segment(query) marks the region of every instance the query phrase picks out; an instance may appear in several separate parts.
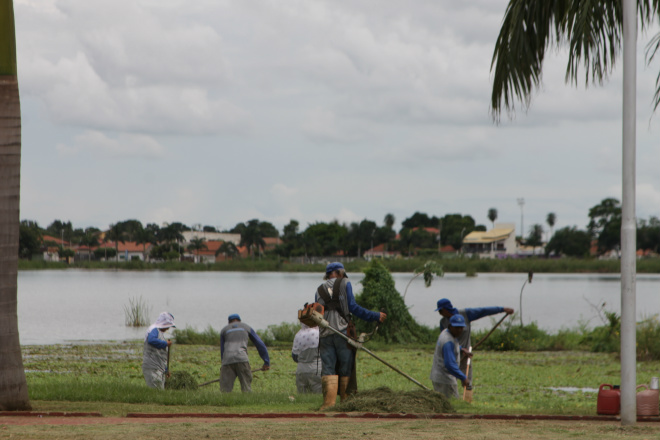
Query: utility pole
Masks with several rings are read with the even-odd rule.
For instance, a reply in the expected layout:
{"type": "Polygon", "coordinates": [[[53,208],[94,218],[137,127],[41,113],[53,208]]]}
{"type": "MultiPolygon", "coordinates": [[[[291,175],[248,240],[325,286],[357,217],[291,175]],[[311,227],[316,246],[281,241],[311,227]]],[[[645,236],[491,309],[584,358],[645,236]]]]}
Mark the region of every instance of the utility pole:
{"type": "Polygon", "coordinates": [[[622,181],[621,272],[621,399],[621,425],[636,425],[636,252],[636,220],[635,216],[636,154],[636,66],[637,22],[637,0],[623,0],[623,74],[622,181]]]}
{"type": "Polygon", "coordinates": [[[525,202],[524,198],[519,198],[517,199],[517,203],[520,207],[521,213],[521,232],[520,237],[521,235],[521,241],[524,240],[524,233],[523,214],[523,207],[525,203],[525,202]]]}

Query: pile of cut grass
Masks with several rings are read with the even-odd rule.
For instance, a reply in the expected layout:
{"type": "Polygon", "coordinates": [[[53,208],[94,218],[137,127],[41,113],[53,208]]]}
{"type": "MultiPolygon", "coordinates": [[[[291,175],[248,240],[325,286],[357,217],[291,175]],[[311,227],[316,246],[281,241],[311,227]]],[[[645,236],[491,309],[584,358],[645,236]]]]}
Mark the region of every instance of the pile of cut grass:
{"type": "Polygon", "coordinates": [[[165,386],[166,389],[179,390],[196,390],[198,386],[197,382],[193,376],[193,375],[186,371],[178,371],[172,373],[166,381],[165,386]]]}
{"type": "Polygon", "coordinates": [[[455,411],[450,402],[441,394],[434,391],[428,390],[400,391],[396,392],[387,387],[380,387],[375,389],[362,391],[359,392],[339,405],[332,408],[332,411],[345,412],[401,413],[427,414],[436,413],[453,413],[455,411]]]}

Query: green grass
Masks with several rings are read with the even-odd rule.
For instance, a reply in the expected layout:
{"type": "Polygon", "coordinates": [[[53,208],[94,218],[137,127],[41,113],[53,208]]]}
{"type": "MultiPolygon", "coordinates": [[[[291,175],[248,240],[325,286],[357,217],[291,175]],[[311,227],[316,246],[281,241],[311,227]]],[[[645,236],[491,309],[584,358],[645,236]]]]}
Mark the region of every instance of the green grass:
{"type": "MultiPolygon", "coordinates": [[[[307,412],[319,409],[321,396],[297,395],[295,388],[295,365],[290,356],[290,348],[270,348],[272,370],[254,373],[253,394],[242,394],[237,383],[233,394],[221,394],[217,382],[196,391],[154,390],[146,387],[141,373],[142,343],[137,341],[99,345],[25,346],[23,352],[30,398],[37,409],[57,407],[57,401],[67,408],[99,407],[122,413],[134,411],[153,412],[307,412]]],[[[598,388],[601,383],[619,384],[620,363],[614,354],[571,351],[555,352],[476,352],[474,359],[474,402],[470,405],[457,400],[452,402],[459,413],[545,414],[564,414],[587,415],[596,413],[596,393],[553,391],[550,387],[598,388]]],[[[220,356],[218,347],[175,344],[172,353],[170,370],[191,372],[199,384],[219,377],[220,356]]],[[[430,388],[429,374],[434,346],[386,346],[368,344],[368,349],[430,388]]],[[[404,391],[415,390],[417,386],[364,352],[358,354],[358,381],[360,389],[372,389],[385,385],[394,390],[404,391]]],[[[638,362],[637,383],[648,383],[657,372],[657,362],[638,362]]],[[[262,365],[255,349],[251,347],[250,354],[253,368],[262,365]]]]}

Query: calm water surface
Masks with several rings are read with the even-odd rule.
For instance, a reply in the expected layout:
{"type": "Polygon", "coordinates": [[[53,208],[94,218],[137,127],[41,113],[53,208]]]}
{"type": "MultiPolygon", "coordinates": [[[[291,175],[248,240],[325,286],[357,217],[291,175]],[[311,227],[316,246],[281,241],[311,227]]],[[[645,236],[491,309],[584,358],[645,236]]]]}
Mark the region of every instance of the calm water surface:
{"type": "MultiPolygon", "coordinates": [[[[77,341],[142,339],[145,329],[126,328],[124,309],[132,298],[142,298],[150,307],[152,322],[161,311],[171,311],[179,328],[190,326],[202,331],[210,325],[218,330],[224,327],[228,314],[239,313],[243,321],[258,329],[265,329],[268,325],[296,321],[297,311],[304,303],[313,301],[315,289],[322,281],[322,275],[305,273],[187,272],[150,272],[65,270],[61,271],[20,271],[18,277],[18,310],[21,344],[45,344],[77,341]]],[[[573,328],[580,322],[602,325],[593,305],[606,304],[607,310],[620,313],[620,280],[618,275],[592,275],[538,274],[523,290],[523,317],[525,324],[535,320],[541,328],[552,331],[565,327],[573,328]]],[[[406,301],[412,315],[418,322],[431,326],[438,326],[439,315],[434,310],[437,299],[444,297],[450,298],[456,307],[508,306],[518,311],[521,290],[527,274],[481,274],[471,279],[462,274],[447,274],[426,288],[420,276],[408,288],[406,301]]],[[[660,275],[639,275],[637,279],[637,315],[639,319],[657,314],[660,308],[660,275]]],[[[393,274],[397,290],[403,294],[412,274],[393,274]]],[[[363,274],[349,274],[355,293],[361,292],[363,274]]],[[[474,322],[474,328],[490,328],[492,324],[490,317],[474,322]]]]}

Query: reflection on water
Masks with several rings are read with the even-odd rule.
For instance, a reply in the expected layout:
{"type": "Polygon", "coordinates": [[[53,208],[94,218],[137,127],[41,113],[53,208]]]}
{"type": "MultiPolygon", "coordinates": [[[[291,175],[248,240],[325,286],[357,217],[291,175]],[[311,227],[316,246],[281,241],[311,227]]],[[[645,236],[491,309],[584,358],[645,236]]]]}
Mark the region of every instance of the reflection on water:
{"type": "MultiPolygon", "coordinates": [[[[56,271],[20,271],[18,278],[18,310],[21,344],[42,344],[72,341],[143,339],[146,328],[128,328],[124,324],[124,307],[129,304],[129,299],[141,297],[149,305],[152,319],[165,309],[173,314],[178,328],[189,326],[202,330],[210,326],[218,330],[225,325],[228,314],[239,313],[244,321],[257,329],[264,329],[269,325],[296,321],[298,308],[313,300],[316,288],[322,281],[322,274],[296,273],[94,271],[77,270],[56,271]]],[[[525,324],[535,321],[543,329],[554,331],[563,327],[574,328],[581,322],[591,326],[602,325],[596,311],[590,304],[607,304],[605,309],[619,313],[620,307],[620,284],[618,275],[597,275],[535,274],[533,283],[525,285],[523,296],[523,315],[525,324]]],[[[434,310],[437,299],[447,297],[457,308],[492,306],[519,308],[520,292],[528,274],[480,274],[476,277],[467,277],[463,274],[447,274],[426,288],[420,276],[408,288],[406,302],[411,314],[418,322],[430,326],[438,326],[439,316],[434,310]]],[[[637,307],[639,320],[658,312],[660,276],[643,274],[637,278],[637,307]]],[[[398,292],[402,294],[411,278],[411,274],[393,274],[398,292]]],[[[355,292],[360,293],[363,274],[349,274],[355,292]]],[[[494,324],[490,317],[474,322],[474,328],[489,328],[494,324]]]]}

